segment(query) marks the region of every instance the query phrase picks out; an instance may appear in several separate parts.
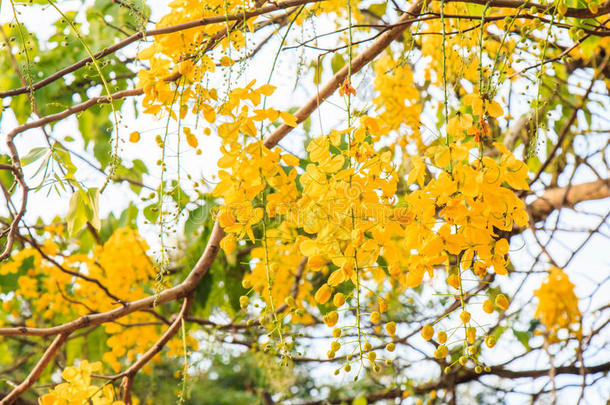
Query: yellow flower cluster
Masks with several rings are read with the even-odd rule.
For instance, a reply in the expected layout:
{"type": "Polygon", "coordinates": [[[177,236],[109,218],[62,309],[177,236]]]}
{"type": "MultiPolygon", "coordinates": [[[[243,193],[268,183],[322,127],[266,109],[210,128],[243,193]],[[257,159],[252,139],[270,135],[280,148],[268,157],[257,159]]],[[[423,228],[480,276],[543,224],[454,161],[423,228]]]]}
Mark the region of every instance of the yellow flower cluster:
{"type": "Polygon", "coordinates": [[[252,227],[260,222],[266,214],[272,218],[278,210],[282,211],[282,202],[290,201],[296,197],[296,170],[286,171],[279,164],[281,159],[294,165],[293,159],[281,156],[279,147],[271,150],[263,145],[263,140],[257,137],[256,123],[267,120],[274,121],[281,117],[287,125],[296,126],[295,118],[290,114],[272,109],[254,109],[250,115],[250,108],[243,102],[248,101],[255,106],[259,104],[262,96],[270,95],[275,88],[267,84],[254,89],[254,80],[245,87],[232,90],[227,101],[219,112],[232,120],[218,125],[218,134],[222,140],[221,151],[223,155],[218,162],[220,180],[213,191],[213,195],[224,199],[225,205],[218,213],[219,223],[230,236],[223,241],[223,247],[234,246],[234,241],[248,236],[253,243],[255,238],[252,227]],[[276,191],[267,195],[264,202],[255,198],[268,186],[273,186],[276,191]]]}
{"type": "MultiPolygon", "coordinates": [[[[212,193],[224,202],[216,218],[227,234],[220,244],[227,255],[248,241],[255,245],[252,251],[251,273],[245,276],[244,286],[259,294],[273,312],[284,303],[294,311],[293,321],[311,319],[297,314],[317,303],[330,309],[322,319],[331,328],[339,322],[338,308],[348,304],[364,311],[372,325],[382,322],[386,305],[380,296],[367,311],[359,305],[362,281],[366,281],[371,296],[389,283],[400,289],[419,287],[426,273],[432,278],[435,268],[460,260],[447,283],[459,291],[463,272],[470,271],[482,279],[491,268],[497,275],[507,274],[509,243],[498,234],[528,223],[524,204],[514,191],[528,189],[527,167],[499,142],[494,144],[500,158],[485,157],[482,148],[491,143],[488,121],[504,114],[501,105],[478,87],[463,99],[463,107],[446,122],[446,138],[425,146],[419,132],[423,104],[408,63],[398,62],[388,53],[375,62],[375,118],[366,115],[348,124],[353,126],[316,137],[307,144],[307,163],[277,148],[269,149],[263,144],[263,124],[282,120],[286,125],[297,126],[294,115],[260,106],[262,98],[271,95],[275,88],[268,84],[257,87],[253,81],[220,97],[215,89],[201,86],[208,72],[214,72],[216,62],[204,53],[214,37],[227,27],[220,23],[155,38],[154,44],[138,55],[150,63],[150,70],[140,72],[139,80],[145,91],[144,107],[148,113],[168,112],[175,120],[189,113],[201,114],[210,124],[214,123],[222,143],[218,182],[212,193]],[[379,150],[374,144],[391,131],[399,132],[400,156],[393,149],[379,150]],[[420,153],[412,156],[404,149],[409,139],[414,140],[420,153]],[[400,175],[396,167],[399,157],[403,159],[400,175]],[[178,81],[163,80],[171,75],[178,81]]],[[[426,82],[440,84],[442,68],[449,77],[460,77],[475,83],[479,78],[479,36],[473,29],[463,35],[426,37],[421,46],[422,57],[430,59],[426,82]]],[[[236,0],[180,0],[170,3],[171,12],[158,23],[162,27],[206,17],[237,13],[252,6],[251,2],[236,0]]],[[[345,16],[346,2],[332,0],[311,8],[311,13],[334,12],[345,16]]],[[[227,50],[244,48],[244,33],[236,29],[221,45],[227,50]]],[[[463,307],[460,318],[465,326],[465,337],[471,345],[477,337],[468,312],[463,307]]],[[[444,31],[462,30],[463,20],[444,19],[444,31]]],[[[464,5],[448,4],[443,12],[463,15],[464,5]]],[[[425,22],[430,31],[442,32],[442,21],[425,22]]],[[[184,130],[188,143],[195,148],[198,144],[194,132],[184,130]]],[[[355,92],[346,80],[339,94],[348,97],[355,92]]],[[[219,66],[228,67],[235,63],[228,55],[220,57],[219,66]]],[[[252,300],[244,295],[239,303],[245,310],[252,300]]],[[[495,59],[497,48],[487,47],[489,59],[495,59]]],[[[273,329],[282,329],[275,312],[273,329]]],[[[509,302],[500,301],[497,307],[506,308],[509,302]]],[[[251,32],[254,28],[253,19],[246,24],[251,32]]],[[[337,341],[329,357],[341,347],[337,341]]],[[[332,334],[341,337],[341,327],[332,334]]],[[[437,11],[439,4],[433,4],[431,10],[437,11]]]]}
{"type": "MultiPolygon", "coordinates": [[[[251,254],[253,258],[258,260],[252,267],[250,272],[244,276],[246,283],[252,287],[266,302],[270,303],[272,298],[275,307],[281,306],[292,293],[292,289],[297,277],[296,273],[300,265],[301,257],[294,243],[290,242],[286,243],[285,239],[293,239],[296,235],[295,230],[283,222],[278,228],[268,229],[267,234],[267,253],[263,247],[257,247],[252,250],[251,254]],[[273,281],[270,293],[267,287],[267,270],[265,255],[268,257],[270,277],[273,281]]],[[[302,279],[298,287],[295,303],[312,302],[311,297],[312,286],[307,280],[302,279]]],[[[311,316],[305,317],[293,317],[292,321],[299,321],[306,322],[311,321],[311,316]]]]}
{"type": "Polygon", "coordinates": [[[407,126],[411,132],[410,138],[420,140],[419,123],[422,107],[419,98],[419,93],[413,82],[413,75],[407,63],[398,64],[391,56],[386,54],[376,61],[374,67],[375,77],[374,84],[378,95],[372,100],[379,114],[376,118],[382,124],[382,131],[386,133],[392,130],[399,130],[403,124],[407,126]]]}
{"type": "Polygon", "coordinates": [[[574,285],[569,279],[568,275],[561,269],[557,267],[550,268],[548,277],[534,293],[539,300],[535,315],[550,332],[554,334],[559,330],[565,328],[569,329],[571,325],[579,322],[581,317],[580,311],[578,307],[578,299],[574,292],[574,285]]]}
{"type": "MultiPolygon", "coordinates": [[[[95,283],[74,276],[63,271],[46,259],[34,248],[25,248],[13,256],[13,260],[0,266],[0,275],[15,273],[23,266],[27,266],[27,274],[19,277],[18,288],[14,290],[15,299],[3,304],[3,308],[10,317],[17,319],[21,316],[20,309],[20,302],[27,301],[32,313],[41,315],[41,319],[28,318],[25,325],[42,327],[51,323],[61,323],[92,312],[104,312],[117,308],[118,303],[95,283]]],[[[41,249],[43,253],[61,265],[63,269],[97,280],[114,296],[125,301],[134,301],[145,297],[153,292],[152,282],[155,277],[154,266],[151,258],[147,255],[148,245],[135,229],[121,228],[116,230],[103,246],[96,246],[90,254],[60,252],[60,244],[51,238],[47,238],[41,249]]],[[[106,341],[109,351],[103,354],[102,361],[117,373],[121,368],[121,358],[132,361],[157,341],[162,332],[161,326],[150,323],[158,320],[152,315],[145,312],[135,312],[121,319],[121,323],[106,323],[101,326],[109,336],[106,341]],[[124,325],[136,325],[133,327],[124,327],[124,325]]],[[[189,346],[197,346],[195,341],[188,338],[189,346]]]]}
{"type": "MultiPolygon", "coordinates": [[[[441,85],[443,78],[443,64],[447,78],[460,78],[476,84],[479,78],[480,56],[480,31],[469,29],[473,26],[464,19],[446,17],[442,20],[437,18],[424,23],[422,31],[428,33],[440,33],[444,32],[448,35],[420,35],[416,39],[426,60],[425,69],[426,78],[434,84],[441,85]],[[447,33],[460,32],[460,35],[451,35],[447,33]],[[443,40],[445,54],[443,59],[443,40]]],[[[488,58],[501,63],[505,74],[509,74],[513,72],[510,61],[513,57],[516,44],[514,39],[508,37],[502,39],[502,49],[500,49],[500,41],[485,41],[484,60],[488,58]],[[503,57],[510,59],[503,63],[503,57]]],[[[443,8],[445,16],[467,14],[472,11],[469,5],[454,3],[445,3],[443,8]]],[[[488,8],[485,16],[494,16],[507,15],[506,11],[499,8],[488,8]]],[[[497,23],[500,29],[510,31],[511,19],[502,20],[497,23]]],[[[431,12],[440,13],[441,3],[433,3],[429,6],[431,12]]],[[[531,23],[526,20],[521,20],[520,25],[531,23]]],[[[484,70],[483,74],[489,76],[490,72],[484,70]]],[[[496,69],[500,66],[496,65],[496,69]]]]}
{"type": "MultiPolygon", "coordinates": [[[[226,21],[202,26],[165,35],[156,36],[153,44],[139,53],[138,58],[149,62],[151,68],[138,72],[139,86],[143,88],[145,93],[143,104],[145,112],[155,114],[163,110],[169,112],[174,119],[179,115],[183,118],[188,110],[188,102],[194,100],[193,113],[203,112],[207,120],[213,121],[213,110],[207,102],[216,100],[215,92],[210,92],[198,83],[202,81],[206,72],[214,72],[216,63],[204,52],[215,45],[216,38],[228,27],[226,21]],[[179,102],[176,102],[176,83],[168,79],[173,75],[179,75],[179,82],[182,88],[179,102]],[[173,109],[174,105],[178,105],[178,115],[173,109]]],[[[162,28],[204,18],[239,13],[252,8],[254,1],[242,0],[176,0],[169,4],[170,12],[163,17],[155,27],[162,28]]],[[[221,47],[239,49],[245,46],[245,34],[238,29],[232,31],[220,41],[221,47]]],[[[231,65],[233,60],[226,56],[222,65],[231,65]]],[[[254,28],[250,19],[246,26],[251,32],[254,28]]]]}
{"type": "Polygon", "coordinates": [[[100,362],[90,363],[85,359],[77,366],[66,367],[62,373],[62,377],[66,382],[59,384],[47,394],[40,397],[38,403],[41,405],[70,405],[75,404],[112,405],[124,405],[124,402],[115,399],[115,390],[112,384],[106,384],[102,386],[91,385],[91,373],[102,370],[102,365],[100,362]]]}

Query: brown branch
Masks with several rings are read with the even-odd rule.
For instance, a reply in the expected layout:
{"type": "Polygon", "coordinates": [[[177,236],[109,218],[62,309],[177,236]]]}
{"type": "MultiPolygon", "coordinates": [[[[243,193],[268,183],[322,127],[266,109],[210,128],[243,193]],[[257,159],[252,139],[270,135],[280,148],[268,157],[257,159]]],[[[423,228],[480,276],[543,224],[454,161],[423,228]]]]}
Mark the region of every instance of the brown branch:
{"type": "Polygon", "coordinates": [[[543,221],[550,214],[554,211],[566,207],[571,207],[580,202],[602,199],[610,197],[610,178],[580,184],[548,189],[537,199],[529,205],[530,214],[532,218],[533,222],[543,221]]]}
{"type": "MultiPolygon", "coordinates": [[[[556,13],[556,7],[532,2],[525,2],[517,0],[445,0],[446,3],[454,2],[459,3],[466,3],[484,5],[491,7],[512,8],[514,9],[519,8],[528,9],[534,7],[538,10],[538,12],[551,15],[556,13]]],[[[605,15],[610,13],[610,3],[606,2],[604,5],[600,6],[596,13],[591,12],[588,8],[575,8],[569,7],[565,13],[565,17],[588,18],[593,18],[605,15]]]]}
{"type": "Polygon", "coordinates": [[[183,298],[190,294],[196,287],[198,283],[207,272],[214,260],[220,248],[219,244],[225,234],[219,225],[215,224],[205,249],[201,257],[185,280],[176,286],[163,291],[156,295],[152,295],[136,301],[123,303],[122,307],[103,313],[82,316],[72,321],[56,326],[45,328],[32,328],[23,326],[10,328],[0,328],[0,336],[14,336],[18,335],[37,336],[50,336],[65,333],[70,333],[78,329],[89,326],[97,325],[115,320],[134,312],[149,309],[167,302],[183,298]]]}
{"type": "Polygon", "coordinates": [[[159,353],[168,341],[177,333],[179,328],[183,321],[184,317],[187,313],[190,307],[192,300],[192,296],[190,295],[185,299],[180,312],[171,325],[156,343],[133,364],[125,371],[111,378],[113,380],[123,377],[123,380],[121,384],[124,390],[123,395],[123,401],[128,405],[132,404],[131,389],[134,378],[138,371],[158,353],[159,353]]]}
{"type": "MultiPolygon", "coordinates": [[[[417,0],[397,21],[394,27],[380,35],[371,45],[359,55],[352,60],[351,66],[346,65],[335,74],[332,79],[323,86],[316,95],[309,100],[294,114],[297,119],[297,123],[303,122],[318,108],[320,104],[334,93],[342,84],[348,76],[348,74],[355,74],[370,62],[382,52],[397,38],[407,29],[411,26],[412,22],[404,23],[420,12],[423,5],[423,0],[417,0]]],[[[292,130],[292,127],[283,124],[265,139],[265,146],[269,147],[276,144],[288,133],[292,130]]]]}
{"type": "Polygon", "coordinates": [[[40,254],[42,258],[46,260],[62,272],[96,285],[110,298],[117,303],[123,303],[124,301],[110,292],[109,288],[104,285],[100,280],[83,274],[77,271],[73,271],[68,269],[63,266],[53,258],[45,253],[44,251],[36,241],[28,226],[28,231],[31,237],[29,238],[20,235],[19,238],[23,243],[28,243],[40,254]]]}
{"type": "MultiPolygon", "coordinates": [[[[26,184],[18,154],[13,138],[7,137],[7,146],[9,150],[9,154],[13,163],[14,170],[12,170],[17,181],[22,191],[20,207],[13,219],[8,229],[8,233],[4,250],[0,255],[0,263],[10,256],[18,230],[18,225],[25,214],[27,208],[27,204],[29,188],[26,184]]],[[[6,230],[2,230],[2,235],[3,237],[6,230]]],[[[7,204],[10,199],[10,197],[8,197],[7,204]]]]}
{"type": "MultiPolygon", "coordinates": [[[[479,374],[475,373],[474,370],[469,369],[464,372],[459,372],[452,378],[448,376],[437,381],[413,387],[408,392],[417,395],[427,394],[433,390],[446,389],[450,388],[453,384],[457,385],[466,383],[477,380],[483,375],[494,375],[500,377],[515,379],[522,378],[538,378],[548,375],[550,369],[514,371],[496,367],[492,367],[490,371],[479,374]]],[[[366,396],[368,403],[400,397],[403,395],[403,391],[395,388],[389,390],[373,393],[366,396]]],[[[311,405],[351,403],[355,398],[341,398],[343,399],[312,401],[300,404],[301,405],[311,405]]],[[[610,371],[610,362],[584,368],[585,374],[605,373],[610,371]]],[[[576,366],[555,367],[556,375],[563,374],[567,374],[580,375],[582,371],[580,367],[576,366]]]]}
{"type": "Polygon", "coordinates": [[[0,401],[0,405],[11,405],[36,382],[50,361],[52,360],[56,353],[62,346],[68,337],[70,333],[63,333],[58,335],[47,349],[41,358],[23,382],[12,390],[9,394],[0,401]]]}
{"type": "Polygon", "coordinates": [[[12,140],[20,133],[30,129],[41,127],[47,124],[64,119],[72,115],[83,111],[97,104],[104,104],[124,98],[143,94],[143,90],[139,88],[127,90],[119,91],[110,95],[94,97],[89,99],[86,101],[68,108],[58,113],[45,116],[37,120],[26,123],[15,128],[7,134],[7,139],[12,140]]]}

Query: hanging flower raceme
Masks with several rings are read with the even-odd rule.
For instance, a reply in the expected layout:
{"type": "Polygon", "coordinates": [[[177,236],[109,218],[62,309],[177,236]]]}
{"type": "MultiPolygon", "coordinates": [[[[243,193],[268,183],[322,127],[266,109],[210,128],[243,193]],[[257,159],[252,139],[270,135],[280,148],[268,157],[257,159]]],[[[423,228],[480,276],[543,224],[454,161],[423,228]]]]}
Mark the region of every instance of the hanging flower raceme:
{"type": "Polygon", "coordinates": [[[546,279],[534,293],[539,301],[535,315],[553,336],[561,329],[569,329],[575,324],[581,321],[581,314],[578,305],[578,299],[574,292],[574,285],[569,279],[568,275],[561,269],[557,267],[550,268],[549,274],[546,279]]]}

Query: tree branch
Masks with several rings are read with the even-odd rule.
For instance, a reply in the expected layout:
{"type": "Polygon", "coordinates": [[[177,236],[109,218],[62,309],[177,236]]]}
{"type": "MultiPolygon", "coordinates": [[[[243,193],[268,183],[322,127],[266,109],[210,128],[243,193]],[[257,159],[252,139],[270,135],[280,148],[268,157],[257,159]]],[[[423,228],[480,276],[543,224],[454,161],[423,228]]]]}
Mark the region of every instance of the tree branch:
{"type": "Polygon", "coordinates": [[[47,349],[39,361],[24,381],[0,401],[0,405],[11,405],[36,382],[50,361],[52,360],[56,353],[62,346],[68,337],[70,333],[63,333],[58,335],[47,349]]]}
{"type": "Polygon", "coordinates": [[[533,222],[543,221],[550,214],[554,211],[566,207],[571,207],[580,202],[602,199],[610,197],[610,178],[580,184],[548,189],[542,195],[528,206],[533,222]]]}
{"type": "MultiPolygon", "coordinates": [[[[412,25],[413,21],[408,21],[414,16],[419,14],[423,5],[423,0],[417,0],[396,22],[393,27],[381,35],[364,51],[352,60],[351,66],[346,65],[335,74],[332,79],[323,86],[316,95],[306,102],[295,114],[298,123],[305,121],[319,106],[322,102],[332,95],[342,84],[348,76],[349,73],[354,74],[359,71],[382,52],[397,38],[407,29],[412,25]]],[[[292,130],[292,127],[283,124],[265,139],[265,146],[269,147],[276,144],[288,133],[292,130]]]]}

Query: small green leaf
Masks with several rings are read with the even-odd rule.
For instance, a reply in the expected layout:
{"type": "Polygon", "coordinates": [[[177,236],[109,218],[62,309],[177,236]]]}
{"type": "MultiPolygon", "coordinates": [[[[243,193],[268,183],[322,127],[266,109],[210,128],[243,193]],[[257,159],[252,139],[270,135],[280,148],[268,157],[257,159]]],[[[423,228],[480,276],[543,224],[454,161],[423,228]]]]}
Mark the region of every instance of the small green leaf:
{"type": "Polygon", "coordinates": [[[204,204],[199,206],[190,212],[184,226],[184,231],[185,235],[189,235],[194,233],[202,227],[205,223],[209,217],[208,208],[206,204],[204,204]]]}
{"type": "Polygon", "coordinates": [[[68,235],[73,237],[75,233],[81,230],[87,221],[87,212],[85,206],[86,202],[83,196],[83,191],[79,189],[73,193],[69,203],[69,207],[67,215],[68,235]]]}
{"type": "Polygon", "coordinates": [[[541,165],[541,163],[539,159],[535,154],[527,160],[528,171],[536,173],[537,172],[541,165]]]}
{"type": "MultiPolygon", "coordinates": [[[[9,190],[15,180],[13,173],[9,170],[2,170],[0,173],[0,181],[5,188],[5,189],[9,190]]],[[[8,155],[0,155],[0,163],[9,164],[13,163],[8,155]]],[[[12,188],[13,192],[17,189],[16,188],[12,188]]]]}
{"type": "Polygon", "coordinates": [[[529,341],[531,334],[528,332],[524,331],[520,331],[513,329],[512,330],[514,335],[517,339],[525,348],[528,352],[530,349],[529,341]]]}
{"type": "Polygon", "coordinates": [[[32,149],[26,154],[26,155],[21,158],[21,164],[22,166],[26,166],[30,164],[43,157],[45,154],[50,153],[50,149],[46,147],[37,147],[32,149]]]}
{"type": "Polygon", "coordinates": [[[340,53],[337,53],[332,57],[331,62],[331,66],[333,73],[334,74],[338,72],[345,64],[345,61],[343,57],[340,53]]]}
{"type": "Polygon", "coordinates": [[[53,154],[56,161],[61,164],[65,168],[67,172],[66,174],[66,178],[72,178],[77,169],[71,160],[71,156],[69,152],[59,144],[53,144],[53,154]]]}
{"type": "Polygon", "coordinates": [[[322,77],[321,79],[323,69],[323,65],[322,63],[323,57],[321,57],[316,61],[312,61],[310,65],[311,69],[312,67],[314,71],[314,76],[313,78],[314,84],[320,84],[322,77]]]}
{"type": "Polygon", "coordinates": [[[388,1],[384,1],[384,2],[377,4],[372,4],[369,6],[369,10],[376,15],[380,17],[383,17],[386,13],[388,1]]]}
{"type": "Polygon", "coordinates": [[[151,223],[155,224],[157,220],[159,215],[159,208],[157,203],[154,203],[144,208],[143,213],[144,217],[151,223]]]}
{"type": "Polygon", "coordinates": [[[139,211],[135,204],[131,203],[122,213],[118,220],[118,227],[130,227],[136,230],[137,224],[137,218],[139,211]]]}
{"type": "Polygon", "coordinates": [[[101,223],[99,215],[99,189],[95,188],[89,188],[86,193],[88,198],[88,205],[90,213],[88,219],[92,226],[98,231],[99,231],[101,227],[101,223]]]}
{"type": "Polygon", "coordinates": [[[70,200],[69,207],[67,215],[68,231],[69,236],[73,236],[84,227],[84,226],[88,221],[95,229],[99,231],[101,224],[99,216],[99,190],[96,188],[92,188],[88,190],[79,189],[75,191],[70,200]]]}

